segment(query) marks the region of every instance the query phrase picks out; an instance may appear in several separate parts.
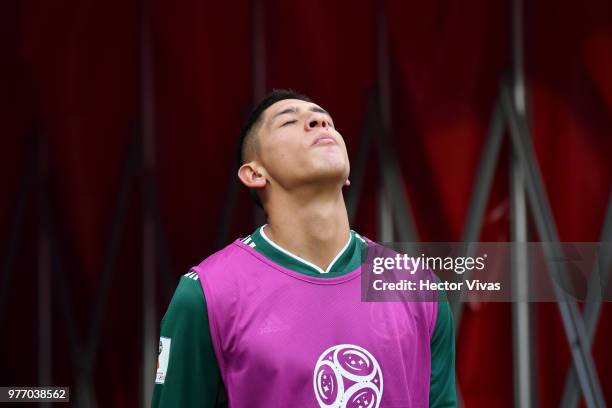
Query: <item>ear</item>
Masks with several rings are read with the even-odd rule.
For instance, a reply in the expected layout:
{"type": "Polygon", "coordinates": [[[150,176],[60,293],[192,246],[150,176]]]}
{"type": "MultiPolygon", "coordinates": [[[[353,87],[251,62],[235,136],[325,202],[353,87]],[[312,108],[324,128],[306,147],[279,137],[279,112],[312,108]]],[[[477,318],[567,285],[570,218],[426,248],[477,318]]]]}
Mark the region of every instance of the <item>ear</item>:
{"type": "Polygon", "coordinates": [[[347,178],[345,182],[344,181],[344,186],[347,187],[351,185],[349,184],[351,184],[349,179],[347,178]]]}
{"type": "Polygon", "coordinates": [[[252,162],[244,163],[238,170],[238,176],[241,181],[246,187],[258,189],[259,188],[264,188],[266,185],[266,179],[254,161],[250,161],[252,162]]]}

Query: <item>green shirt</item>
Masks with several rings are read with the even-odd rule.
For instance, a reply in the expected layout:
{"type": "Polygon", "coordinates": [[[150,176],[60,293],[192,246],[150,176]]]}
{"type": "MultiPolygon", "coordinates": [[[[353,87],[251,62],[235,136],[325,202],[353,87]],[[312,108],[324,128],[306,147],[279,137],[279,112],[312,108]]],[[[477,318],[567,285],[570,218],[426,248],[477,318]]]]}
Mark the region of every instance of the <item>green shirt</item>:
{"type": "MultiPolygon", "coordinates": [[[[161,323],[161,337],[171,339],[171,350],[163,384],[156,382],[152,400],[152,408],[187,407],[214,408],[228,405],[211,339],[206,303],[198,276],[195,272],[190,272],[181,277],[180,281],[161,323]]],[[[445,297],[440,299],[435,329],[431,341],[431,366],[429,407],[456,407],[455,376],[455,353],[454,330],[451,310],[445,297]]],[[[347,244],[325,271],[278,246],[267,238],[262,226],[242,241],[272,261],[288,269],[308,275],[322,277],[337,277],[356,269],[361,262],[361,245],[365,242],[361,236],[353,231],[347,244]]]]}

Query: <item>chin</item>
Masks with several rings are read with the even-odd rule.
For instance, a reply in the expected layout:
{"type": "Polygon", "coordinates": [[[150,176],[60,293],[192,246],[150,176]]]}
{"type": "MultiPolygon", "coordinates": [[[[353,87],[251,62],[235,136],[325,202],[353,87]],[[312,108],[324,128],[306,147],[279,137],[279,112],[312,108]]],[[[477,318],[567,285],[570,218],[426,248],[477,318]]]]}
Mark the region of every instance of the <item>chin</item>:
{"type": "Polygon", "coordinates": [[[342,162],[321,163],[317,166],[315,171],[313,171],[313,177],[320,179],[330,180],[335,179],[343,181],[348,177],[349,172],[349,168],[345,161],[342,162]]]}

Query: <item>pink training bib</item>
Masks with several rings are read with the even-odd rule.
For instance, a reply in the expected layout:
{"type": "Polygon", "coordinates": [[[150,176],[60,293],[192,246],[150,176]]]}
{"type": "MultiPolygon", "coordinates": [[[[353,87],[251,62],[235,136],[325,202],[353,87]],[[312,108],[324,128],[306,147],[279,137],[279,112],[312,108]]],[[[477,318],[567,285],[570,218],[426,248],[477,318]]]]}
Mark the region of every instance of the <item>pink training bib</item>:
{"type": "Polygon", "coordinates": [[[195,268],[201,281],[207,304],[212,340],[231,408],[291,408],[295,407],[358,408],[428,407],[429,401],[430,365],[430,342],[437,315],[437,302],[391,303],[365,303],[360,300],[360,268],[336,278],[311,277],[283,268],[238,240],[208,258],[195,268]]]}

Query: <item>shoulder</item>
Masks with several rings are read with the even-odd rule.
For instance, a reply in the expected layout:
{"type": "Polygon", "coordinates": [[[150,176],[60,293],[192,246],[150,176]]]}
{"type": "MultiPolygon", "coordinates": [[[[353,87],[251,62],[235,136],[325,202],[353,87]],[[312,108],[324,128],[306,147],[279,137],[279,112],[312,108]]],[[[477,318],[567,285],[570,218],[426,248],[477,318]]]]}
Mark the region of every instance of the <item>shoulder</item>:
{"type": "Polygon", "coordinates": [[[351,231],[353,235],[358,241],[359,243],[364,244],[373,243],[373,241],[362,234],[359,233],[354,230],[351,230],[351,231]]]}
{"type": "Polygon", "coordinates": [[[192,269],[181,277],[163,320],[170,318],[174,318],[179,315],[184,316],[187,314],[199,314],[206,310],[205,300],[204,296],[197,273],[192,269]]]}
{"type": "Polygon", "coordinates": [[[198,265],[194,266],[190,272],[196,272],[196,274],[200,272],[226,268],[241,262],[244,258],[249,256],[247,250],[240,242],[240,240],[236,240],[230,244],[201,261],[198,265]]]}

